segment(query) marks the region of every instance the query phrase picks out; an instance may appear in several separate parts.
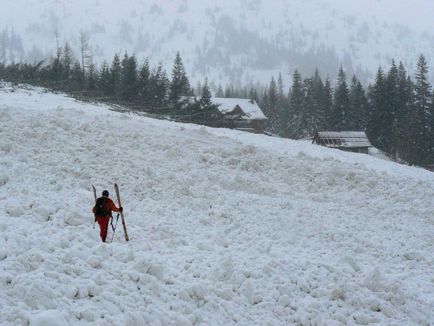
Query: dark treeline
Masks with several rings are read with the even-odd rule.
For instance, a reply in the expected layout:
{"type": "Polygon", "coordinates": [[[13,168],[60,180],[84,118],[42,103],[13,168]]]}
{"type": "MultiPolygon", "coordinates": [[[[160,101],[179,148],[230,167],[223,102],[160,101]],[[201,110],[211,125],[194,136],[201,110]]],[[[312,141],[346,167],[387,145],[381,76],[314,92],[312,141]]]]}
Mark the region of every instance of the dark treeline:
{"type": "MultiPolygon", "coordinates": [[[[296,70],[293,75],[292,86],[285,91],[281,76],[272,79],[267,87],[258,86],[239,89],[229,85],[224,91],[220,85],[216,92],[216,97],[235,97],[255,99],[268,117],[268,133],[295,139],[310,137],[318,130],[343,131],[365,130],[373,145],[399,161],[424,166],[434,164],[434,94],[427,78],[428,66],[425,57],[420,55],[414,80],[408,74],[403,64],[392,63],[388,71],[378,70],[375,81],[365,89],[357,77],[353,75],[349,83],[344,70],[340,69],[333,88],[330,79],[323,80],[317,70],[311,77],[303,78],[296,70]]],[[[207,80],[195,91],[191,86],[179,53],[177,54],[169,77],[161,64],[151,68],[147,59],[139,65],[136,56],[125,53],[122,57],[116,54],[111,63],[105,62],[99,67],[94,64],[85,39],[81,43],[80,60],[76,59],[67,43],[57,50],[56,56],[47,62],[10,64],[0,63],[0,79],[15,83],[26,83],[66,92],[78,98],[121,104],[134,109],[167,116],[177,120],[198,123],[212,126],[235,127],[234,117],[225,115],[218,110],[218,106],[212,103],[211,93],[207,80]]]]}
{"type": "Polygon", "coordinates": [[[434,93],[427,77],[428,67],[425,57],[421,55],[418,61],[414,81],[408,74],[403,64],[396,65],[393,61],[388,71],[379,68],[374,82],[365,88],[355,75],[349,79],[341,67],[333,88],[330,79],[322,80],[317,70],[311,77],[303,78],[296,70],[293,75],[292,86],[285,92],[281,76],[272,79],[267,87],[261,89],[255,88],[236,89],[230,86],[223,91],[221,87],[218,88],[217,95],[228,97],[239,97],[254,98],[260,105],[269,119],[268,132],[285,137],[297,139],[311,137],[317,131],[365,131],[373,145],[387,154],[393,159],[413,165],[430,166],[434,165],[434,93]]]}
{"type": "Polygon", "coordinates": [[[180,54],[177,53],[170,78],[160,63],[157,67],[151,67],[147,59],[139,65],[136,56],[125,53],[122,57],[116,54],[111,63],[103,62],[99,68],[94,63],[87,49],[87,42],[83,40],[80,59],[75,58],[68,43],[57,50],[56,56],[47,62],[6,64],[0,62],[0,79],[17,84],[25,83],[67,93],[81,100],[90,100],[122,105],[129,108],[165,116],[180,121],[199,123],[211,126],[217,126],[232,127],[233,121],[218,110],[218,106],[212,103],[212,95],[206,79],[203,85],[196,93],[190,85],[180,54]]]}

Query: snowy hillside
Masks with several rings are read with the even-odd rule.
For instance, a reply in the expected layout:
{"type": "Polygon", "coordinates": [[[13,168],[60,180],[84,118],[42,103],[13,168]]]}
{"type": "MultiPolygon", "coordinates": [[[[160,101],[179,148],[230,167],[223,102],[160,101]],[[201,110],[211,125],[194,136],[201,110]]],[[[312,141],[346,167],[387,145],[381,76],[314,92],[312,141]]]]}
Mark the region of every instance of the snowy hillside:
{"type": "Polygon", "coordinates": [[[95,58],[100,62],[104,59],[111,60],[115,52],[127,51],[136,53],[140,58],[149,57],[152,63],[162,62],[169,70],[177,50],[181,51],[189,73],[195,81],[202,80],[207,76],[216,83],[257,81],[268,82],[271,76],[281,72],[287,80],[296,67],[304,74],[311,73],[317,66],[324,75],[335,76],[341,63],[350,76],[355,70],[362,80],[377,69],[379,65],[389,65],[392,57],[403,61],[410,70],[415,64],[418,55],[422,53],[429,59],[433,57],[434,23],[432,17],[434,2],[430,0],[307,0],[237,0],[188,0],[125,0],[79,0],[69,1],[47,0],[4,0],[0,12],[0,28],[9,36],[8,40],[0,38],[0,59],[3,45],[5,59],[12,57],[16,60],[21,58],[34,59],[56,52],[56,32],[61,43],[68,40],[78,53],[78,36],[81,29],[89,35],[95,58]]]}
{"type": "Polygon", "coordinates": [[[364,325],[372,323],[383,325],[431,325],[434,321],[433,237],[434,233],[434,174],[421,169],[407,167],[360,154],[351,154],[294,141],[221,129],[215,129],[156,120],[109,111],[107,107],[83,104],[66,97],[37,90],[0,89],[0,325],[7,325],[240,325],[364,325]],[[112,193],[114,181],[120,183],[130,240],[126,243],[119,227],[112,243],[102,244],[93,226],[91,184],[96,185],[99,192],[106,188],[112,193]]]}

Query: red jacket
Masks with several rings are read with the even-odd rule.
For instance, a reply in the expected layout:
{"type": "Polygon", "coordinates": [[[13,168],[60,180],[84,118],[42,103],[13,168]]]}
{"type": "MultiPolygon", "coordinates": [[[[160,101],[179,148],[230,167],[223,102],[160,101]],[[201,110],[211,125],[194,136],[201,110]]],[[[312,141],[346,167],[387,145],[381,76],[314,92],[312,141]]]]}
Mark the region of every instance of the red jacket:
{"type": "MultiPolygon", "coordinates": [[[[104,206],[105,210],[109,211],[110,213],[108,216],[111,216],[111,213],[113,211],[118,212],[120,211],[119,208],[117,208],[113,201],[110,198],[106,197],[106,200],[104,206]]],[[[92,210],[94,214],[95,212],[95,208],[94,206],[92,210]]],[[[105,216],[96,216],[99,217],[107,217],[105,216]]]]}

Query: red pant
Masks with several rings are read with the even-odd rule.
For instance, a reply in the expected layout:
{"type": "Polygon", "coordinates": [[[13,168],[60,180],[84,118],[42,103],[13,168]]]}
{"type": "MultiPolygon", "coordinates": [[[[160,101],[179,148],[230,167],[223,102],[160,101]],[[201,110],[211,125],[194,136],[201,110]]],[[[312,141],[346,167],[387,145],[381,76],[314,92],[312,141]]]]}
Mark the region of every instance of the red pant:
{"type": "Polygon", "coordinates": [[[103,242],[106,242],[107,232],[108,234],[109,217],[97,217],[97,221],[100,227],[100,236],[103,242]]]}

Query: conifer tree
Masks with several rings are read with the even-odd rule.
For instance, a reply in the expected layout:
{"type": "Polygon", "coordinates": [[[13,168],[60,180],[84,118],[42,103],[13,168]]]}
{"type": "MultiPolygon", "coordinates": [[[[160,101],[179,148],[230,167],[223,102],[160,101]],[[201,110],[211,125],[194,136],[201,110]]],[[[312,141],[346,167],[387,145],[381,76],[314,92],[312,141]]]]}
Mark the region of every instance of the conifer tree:
{"type": "Polygon", "coordinates": [[[429,127],[430,137],[429,148],[428,152],[427,165],[433,166],[434,164],[434,91],[433,89],[431,100],[430,116],[429,127]]]}
{"type": "Polygon", "coordinates": [[[332,127],[335,131],[350,130],[351,128],[351,120],[352,118],[349,112],[350,108],[349,89],[346,80],[346,75],[341,65],[339,70],[336,88],[335,87],[333,102],[334,102],[331,119],[332,127]]]}
{"type": "Polygon", "coordinates": [[[258,95],[256,89],[252,87],[249,92],[248,97],[252,102],[254,101],[258,103],[259,102],[258,95]]]}
{"type": "Polygon", "coordinates": [[[351,82],[350,91],[350,111],[352,116],[350,120],[351,124],[349,128],[352,130],[363,131],[366,129],[367,121],[367,103],[365,91],[361,83],[354,74],[351,82]]]}
{"type": "Polygon", "coordinates": [[[111,80],[111,75],[110,68],[107,62],[105,60],[101,66],[98,78],[98,88],[101,93],[106,97],[111,97],[113,94],[113,90],[111,80]]]}
{"type": "Polygon", "coordinates": [[[316,69],[314,74],[312,78],[311,77],[312,83],[312,101],[311,99],[312,105],[311,111],[312,117],[311,122],[311,126],[308,135],[313,136],[315,132],[323,129],[326,124],[326,118],[327,112],[326,101],[327,101],[324,84],[321,78],[317,69],[316,69]]]}
{"type": "Polygon", "coordinates": [[[110,87],[112,90],[112,96],[116,98],[119,98],[121,94],[121,62],[118,54],[115,54],[112,63],[110,71],[111,74],[110,81],[111,86],[110,87]]]}
{"type": "Polygon", "coordinates": [[[304,96],[303,84],[302,83],[301,76],[296,69],[293,75],[293,81],[290,93],[289,106],[289,119],[287,123],[286,129],[286,133],[287,137],[298,139],[302,133],[303,124],[304,96]]]}
{"type": "Polygon", "coordinates": [[[54,88],[55,89],[62,89],[63,85],[62,81],[63,79],[63,67],[61,57],[62,59],[62,49],[61,47],[57,47],[57,53],[52,62],[50,66],[49,77],[49,82],[54,88]]]}
{"type": "Polygon", "coordinates": [[[368,137],[373,145],[383,151],[387,150],[387,136],[385,136],[385,131],[387,134],[388,127],[383,124],[385,124],[384,115],[387,109],[387,90],[386,79],[384,75],[383,71],[380,67],[377,72],[375,83],[373,86],[369,88],[369,111],[368,118],[367,133],[368,137]]]}
{"type": "Polygon", "coordinates": [[[204,84],[202,88],[200,100],[199,101],[200,105],[200,109],[204,111],[210,110],[214,108],[215,106],[212,101],[212,95],[208,85],[208,80],[206,79],[204,84]]]}
{"type": "Polygon", "coordinates": [[[150,71],[149,62],[147,58],[142,65],[140,69],[138,78],[137,83],[137,90],[139,99],[144,102],[147,103],[149,102],[151,97],[150,90],[150,75],[151,75],[150,71]]]}
{"type": "Polygon", "coordinates": [[[418,60],[415,78],[415,108],[417,128],[416,134],[414,135],[417,146],[417,164],[429,164],[430,148],[431,138],[430,125],[431,93],[431,86],[428,82],[427,73],[428,75],[428,65],[424,56],[422,54],[418,60]]]}
{"type": "Polygon", "coordinates": [[[224,93],[221,85],[219,84],[216,94],[216,97],[220,98],[224,97],[224,93]]]}
{"type": "Polygon", "coordinates": [[[130,101],[134,101],[137,97],[137,75],[138,77],[137,68],[137,63],[136,59],[134,55],[130,56],[126,53],[125,54],[121,64],[121,97],[125,100],[130,101]]]}
{"type": "Polygon", "coordinates": [[[268,117],[268,87],[266,87],[262,90],[261,99],[259,103],[265,116],[268,117]]]}
{"type": "Polygon", "coordinates": [[[224,97],[227,98],[231,98],[235,96],[235,91],[233,85],[230,85],[225,88],[225,89],[224,97]]]}
{"type": "Polygon", "coordinates": [[[286,97],[284,91],[284,86],[282,77],[281,73],[279,73],[277,85],[277,93],[278,99],[277,103],[278,113],[278,123],[279,135],[284,136],[287,123],[288,119],[288,105],[286,97]]]}
{"type": "Polygon", "coordinates": [[[71,48],[68,42],[65,42],[65,44],[62,50],[61,59],[61,61],[63,73],[62,79],[67,81],[70,77],[70,73],[73,66],[74,60],[74,56],[71,48]]]}
{"type": "Polygon", "coordinates": [[[170,85],[169,96],[169,100],[172,106],[177,107],[181,105],[180,101],[181,97],[189,95],[190,89],[190,84],[186,74],[184,66],[179,52],[177,52],[172,71],[172,79],[170,85]]]}
{"type": "Polygon", "coordinates": [[[167,100],[168,86],[169,82],[166,73],[163,69],[162,65],[160,64],[151,72],[150,79],[149,88],[152,95],[150,103],[154,106],[159,107],[163,107],[167,105],[167,100]]]}
{"type": "Polygon", "coordinates": [[[407,75],[406,69],[401,61],[398,68],[398,106],[395,112],[397,135],[396,158],[400,158],[408,162],[411,162],[412,152],[412,147],[413,147],[410,130],[414,120],[411,116],[412,111],[413,95],[413,89],[412,82],[407,75]]]}
{"type": "Polygon", "coordinates": [[[279,134],[279,123],[278,100],[278,92],[276,83],[274,77],[273,77],[270,82],[269,88],[268,91],[268,105],[267,109],[269,122],[268,129],[272,134],[279,134]]]}
{"type": "Polygon", "coordinates": [[[90,59],[88,69],[85,76],[86,76],[85,80],[86,90],[90,92],[91,95],[95,95],[96,91],[97,91],[98,75],[96,67],[92,60],[93,59],[90,59]]]}
{"type": "Polygon", "coordinates": [[[81,67],[78,61],[76,61],[73,66],[70,75],[70,81],[69,86],[71,91],[82,91],[84,87],[84,80],[81,67]]]}
{"type": "Polygon", "coordinates": [[[279,73],[277,84],[277,93],[278,97],[279,105],[282,105],[284,100],[284,90],[283,79],[281,73],[279,73]]]}
{"type": "Polygon", "coordinates": [[[315,107],[315,103],[313,91],[314,86],[313,85],[313,78],[306,78],[303,82],[304,96],[303,103],[303,107],[301,113],[302,118],[301,121],[302,125],[301,128],[301,132],[298,137],[307,137],[315,132],[317,128],[316,121],[316,112],[317,107],[315,107]]]}
{"type": "Polygon", "coordinates": [[[332,125],[332,121],[333,99],[333,89],[332,89],[330,80],[327,78],[324,85],[322,102],[324,106],[324,123],[322,127],[322,130],[333,130],[332,125]]]}
{"type": "Polygon", "coordinates": [[[386,106],[382,116],[383,116],[383,121],[384,129],[383,127],[384,143],[384,150],[393,157],[397,160],[397,144],[399,135],[397,117],[397,111],[399,107],[399,72],[397,66],[393,60],[387,76],[386,83],[386,106]]]}

